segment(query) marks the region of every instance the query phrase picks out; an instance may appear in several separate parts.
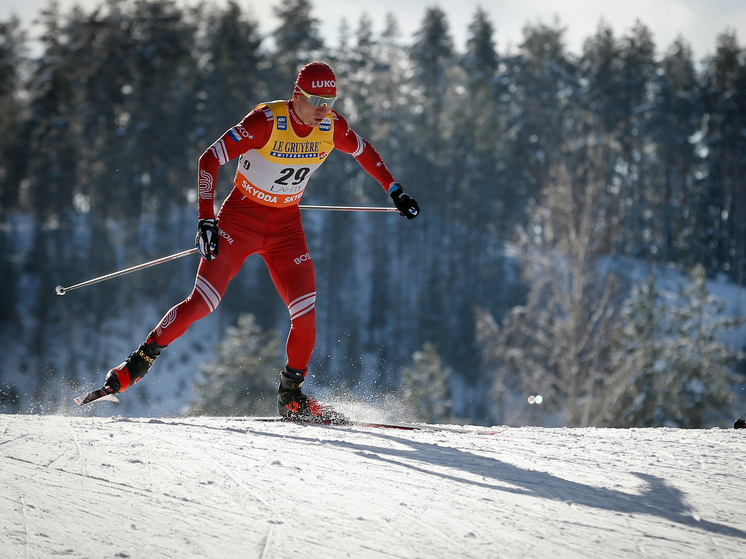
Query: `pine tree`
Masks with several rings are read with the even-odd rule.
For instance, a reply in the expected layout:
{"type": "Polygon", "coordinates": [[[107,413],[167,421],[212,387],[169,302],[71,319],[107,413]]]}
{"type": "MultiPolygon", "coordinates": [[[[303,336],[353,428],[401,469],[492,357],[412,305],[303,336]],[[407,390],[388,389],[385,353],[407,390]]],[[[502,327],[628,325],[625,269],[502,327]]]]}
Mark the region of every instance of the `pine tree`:
{"type": "Polygon", "coordinates": [[[696,265],[685,283],[679,287],[679,299],[673,307],[664,304],[651,276],[645,286],[638,286],[627,301],[610,369],[620,378],[626,378],[629,382],[619,390],[620,398],[609,409],[610,415],[604,424],[615,426],[667,426],[685,428],[702,428],[728,425],[731,418],[735,380],[731,367],[744,357],[743,353],[730,348],[718,339],[722,331],[740,326],[744,319],[723,316],[725,307],[722,301],[708,293],[704,267],[696,265]]]}
{"type": "Polygon", "coordinates": [[[685,303],[672,311],[667,333],[671,338],[671,345],[665,358],[668,364],[662,383],[661,418],[666,424],[686,428],[702,428],[714,426],[727,426],[732,418],[733,387],[736,382],[730,366],[744,359],[744,354],[733,350],[717,339],[721,331],[739,326],[745,321],[742,317],[731,318],[724,316],[725,302],[710,294],[707,289],[705,268],[697,264],[692,271],[687,283],[679,288],[679,298],[685,303]]]}
{"type": "Polygon", "coordinates": [[[599,202],[602,207],[607,208],[607,226],[604,230],[603,250],[612,253],[616,251],[617,232],[619,228],[618,201],[621,190],[620,178],[615,175],[616,164],[620,156],[617,138],[621,123],[625,118],[623,106],[617,100],[622,62],[617,41],[610,26],[602,21],[599,25],[595,34],[584,42],[582,54],[579,61],[579,78],[584,85],[579,91],[579,100],[584,110],[579,133],[579,140],[584,150],[595,150],[598,160],[596,164],[606,185],[599,202]]]}
{"type": "Polygon", "coordinates": [[[454,132],[455,144],[461,147],[464,156],[454,161],[458,180],[459,198],[463,200],[463,209],[454,217],[468,225],[475,236],[482,236],[484,230],[496,225],[501,228],[505,223],[502,210],[503,192],[502,174],[498,171],[498,161],[506,156],[504,147],[507,128],[507,116],[498,102],[497,72],[498,68],[498,58],[494,41],[494,27],[483,10],[478,9],[470,26],[466,53],[460,62],[465,76],[464,91],[460,101],[462,122],[468,122],[469,126],[457,126],[454,132]]]}
{"type": "Polygon", "coordinates": [[[421,350],[413,354],[413,367],[405,369],[402,374],[402,384],[400,390],[400,395],[405,406],[413,414],[417,421],[422,421],[428,423],[441,423],[449,421],[451,417],[451,402],[449,398],[449,385],[451,369],[442,365],[441,359],[435,346],[429,343],[424,343],[421,350]]]}
{"type": "MultiPolygon", "coordinates": [[[[425,175],[420,178],[435,180],[437,176],[440,182],[448,178],[448,165],[452,155],[446,152],[445,148],[451,125],[448,100],[452,92],[451,84],[457,67],[454,63],[455,51],[445,12],[437,7],[427,8],[421,27],[415,34],[415,41],[410,50],[414,74],[413,81],[418,90],[419,95],[411,101],[416,103],[413,108],[419,113],[415,124],[422,133],[416,134],[414,155],[420,159],[425,175]]],[[[442,204],[453,187],[447,186],[433,193],[433,203],[442,204]]]]}
{"type": "Polygon", "coordinates": [[[716,54],[706,62],[703,80],[703,92],[707,117],[704,142],[708,152],[708,171],[704,185],[706,189],[699,212],[703,221],[701,227],[702,241],[709,249],[707,268],[725,271],[740,285],[744,285],[744,273],[746,254],[746,191],[743,187],[743,178],[746,173],[746,141],[743,131],[746,126],[746,62],[744,51],[738,43],[735,31],[719,35],[716,54]]]}
{"type": "Polygon", "coordinates": [[[494,284],[483,281],[483,274],[473,274],[473,269],[480,269],[486,275],[497,272],[500,262],[493,251],[496,246],[497,232],[510,225],[504,218],[504,193],[510,189],[498,167],[507,155],[505,149],[506,115],[497,101],[498,91],[497,81],[498,57],[495,44],[494,27],[484,10],[477,9],[470,25],[466,52],[460,60],[460,68],[463,79],[453,93],[460,110],[449,143],[461,155],[452,160],[451,169],[454,184],[452,204],[446,206],[452,226],[447,234],[452,238],[449,253],[449,284],[450,303],[443,311],[453,333],[447,344],[441,342],[441,348],[447,360],[464,373],[469,386],[475,386],[483,381],[479,373],[479,359],[473,331],[475,301],[493,300],[499,296],[494,284]]]}
{"type": "Polygon", "coordinates": [[[621,133],[618,138],[624,160],[624,172],[618,174],[622,188],[618,208],[622,225],[618,242],[626,253],[654,258],[658,251],[659,237],[652,236],[659,216],[653,211],[657,208],[661,190],[656,173],[656,160],[650,155],[654,146],[651,140],[651,120],[655,86],[655,79],[658,65],[655,59],[655,45],[648,27],[637,21],[629,33],[622,38],[620,53],[622,63],[619,87],[620,98],[616,101],[621,103],[625,114],[621,133]]]}
{"type": "MultiPolygon", "coordinates": [[[[20,184],[28,153],[23,147],[24,141],[22,131],[25,108],[22,102],[23,86],[22,73],[27,63],[26,54],[26,39],[17,17],[6,21],[0,21],[0,74],[3,78],[0,82],[0,221],[4,221],[19,210],[21,189],[20,184]]],[[[17,299],[16,279],[18,275],[15,260],[18,256],[15,250],[5,250],[0,255],[0,322],[14,318],[17,299]]],[[[0,242],[9,247],[14,245],[7,227],[2,227],[0,231],[0,242]]]]}
{"type": "MultiPolygon", "coordinates": [[[[24,132],[26,139],[26,149],[31,153],[45,155],[41,157],[30,157],[27,168],[27,196],[23,201],[23,210],[36,217],[42,222],[61,214],[73,206],[73,192],[78,180],[77,158],[80,136],[77,132],[79,121],[74,114],[82,93],[74,87],[80,76],[81,68],[70,54],[69,38],[62,29],[64,20],[57,10],[56,4],[52,4],[48,9],[42,12],[42,23],[44,30],[41,38],[44,54],[40,62],[36,64],[28,86],[31,96],[29,103],[30,114],[24,132]]],[[[74,21],[69,23],[69,27],[75,27],[74,21]]]]}
{"type": "Polygon", "coordinates": [[[692,141],[700,135],[703,111],[700,86],[691,47],[680,37],[669,48],[660,64],[656,87],[657,91],[651,125],[656,146],[659,183],[664,188],[658,188],[659,196],[652,212],[656,216],[653,236],[660,251],[658,258],[663,262],[675,261],[690,267],[703,260],[704,255],[697,241],[697,214],[691,209],[697,205],[699,190],[695,176],[705,170],[698,145],[692,141]]]}
{"type": "MultiPolygon", "coordinates": [[[[420,190],[419,182],[412,183],[409,161],[409,143],[411,136],[404,124],[410,117],[410,111],[406,77],[410,64],[406,47],[401,44],[397,22],[392,14],[387,14],[386,28],[379,37],[372,33],[370,19],[364,16],[360,19],[353,49],[347,56],[350,61],[350,69],[345,88],[345,116],[354,117],[352,126],[375,147],[396,179],[401,181],[406,191],[420,190]],[[348,93],[352,96],[354,116],[346,113],[348,93]]],[[[367,328],[368,334],[363,351],[379,354],[379,381],[391,388],[394,381],[387,367],[409,344],[402,344],[402,333],[410,329],[409,302],[409,289],[392,288],[390,281],[391,277],[405,278],[412,263],[404,261],[396,243],[382,241],[380,223],[374,216],[367,216],[362,226],[367,227],[367,234],[363,241],[372,253],[371,288],[367,328]]],[[[358,203],[377,205],[390,203],[385,194],[356,163],[351,162],[355,174],[350,183],[362,196],[358,203]]],[[[395,219],[387,224],[388,230],[395,237],[415,232],[395,219]]]]}
{"type": "Polygon", "coordinates": [[[418,262],[423,280],[419,295],[419,306],[417,330],[419,337],[417,344],[428,342],[435,344],[448,360],[452,357],[451,340],[445,330],[456,331],[453,322],[454,314],[449,311],[450,296],[457,272],[457,266],[453,265],[452,258],[457,256],[457,242],[452,219],[453,208],[458,203],[453,162],[457,152],[450,147],[456,121],[452,112],[456,103],[449,103],[455,93],[454,84],[460,81],[461,71],[457,64],[456,55],[445,12],[436,6],[427,9],[410,51],[413,75],[411,82],[415,89],[409,101],[412,114],[406,121],[411,127],[410,161],[406,170],[413,184],[427,185],[427,211],[430,217],[417,227],[420,252],[418,262]],[[449,324],[446,329],[440,328],[444,324],[449,324]]]}
{"type": "Polygon", "coordinates": [[[614,345],[609,364],[610,373],[605,382],[609,397],[602,426],[653,426],[659,403],[666,396],[659,393],[658,378],[670,365],[665,359],[668,342],[665,335],[667,309],[660,298],[660,293],[656,287],[655,278],[651,274],[646,282],[637,284],[623,304],[617,333],[612,337],[614,345]]]}
{"type": "Polygon", "coordinates": [[[292,85],[300,68],[320,55],[324,45],[323,40],[318,31],[319,20],[311,14],[313,7],[310,0],[291,0],[278,4],[273,10],[275,15],[280,21],[280,25],[272,34],[276,45],[274,55],[270,59],[272,63],[272,72],[274,79],[268,84],[272,98],[287,98],[292,91],[292,85]]]}
{"type": "MultiPolygon", "coordinates": [[[[201,86],[199,91],[197,108],[200,114],[199,121],[204,130],[201,137],[204,147],[237,122],[267,95],[264,74],[260,69],[263,58],[260,49],[262,40],[257,22],[246,14],[235,1],[230,0],[223,10],[213,5],[205,18],[204,38],[202,47],[203,55],[200,71],[201,86]]],[[[229,173],[221,173],[222,182],[226,187],[230,181],[229,173]]]]}
{"type": "Polygon", "coordinates": [[[19,206],[19,185],[25,152],[22,148],[21,124],[24,108],[21,101],[23,90],[22,73],[27,63],[27,49],[25,32],[21,29],[19,20],[14,17],[7,21],[0,21],[0,74],[3,78],[0,82],[0,217],[11,210],[17,210],[19,206]]]}
{"type": "Polygon", "coordinates": [[[228,327],[225,339],[216,346],[214,360],[208,365],[201,368],[194,386],[195,397],[190,405],[189,414],[194,415],[274,415],[276,411],[276,395],[278,383],[278,374],[283,365],[282,348],[278,333],[273,331],[263,331],[256,323],[254,316],[249,313],[239,316],[237,327],[228,327]]]}
{"type": "Polygon", "coordinates": [[[657,181],[650,176],[650,153],[654,153],[650,143],[650,120],[657,66],[654,56],[655,46],[648,28],[638,21],[629,34],[617,41],[610,27],[601,22],[596,36],[586,41],[580,63],[580,76],[584,83],[582,102],[586,112],[584,124],[584,143],[603,146],[602,165],[607,185],[601,203],[606,209],[610,226],[606,228],[606,251],[627,254],[651,254],[651,223],[656,217],[649,207],[649,200],[654,200],[659,190],[657,181]]]}
{"type": "MultiPolygon", "coordinates": [[[[520,95],[521,111],[517,119],[516,131],[511,153],[513,161],[520,161],[521,167],[524,200],[534,198],[548,182],[550,171],[558,162],[568,135],[567,122],[572,122],[572,97],[577,88],[576,68],[566,51],[564,35],[567,30],[556,20],[552,26],[543,25],[527,26],[523,31],[524,38],[516,64],[521,70],[515,74],[514,80],[520,95]]],[[[512,188],[522,188],[518,184],[512,188]]]]}

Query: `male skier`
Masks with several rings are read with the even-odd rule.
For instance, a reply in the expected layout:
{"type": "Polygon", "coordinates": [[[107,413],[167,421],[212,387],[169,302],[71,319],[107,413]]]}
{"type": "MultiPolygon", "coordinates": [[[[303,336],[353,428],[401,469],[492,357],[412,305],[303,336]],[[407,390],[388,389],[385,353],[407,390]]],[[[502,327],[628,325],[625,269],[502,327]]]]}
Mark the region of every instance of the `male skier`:
{"type": "Polygon", "coordinates": [[[401,215],[413,220],[419,213],[418,203],[403,191],[372,146],[350,128],[345,119],[332,108],[336,99],[336,78],[331,68],[322,62],[312,62],[303,67],[298,75],[291,99],[260,104],[245,116],[241,122],[227,131],[200,156],[198,173],[199,217],[196,244],[201,255],[193,290],[187,298],[170,309],[138,349],[107,374],[103,390],[118,394],[140,380],[150,369],[156,357],[172,342],[184,334],[190,325],[216,309],[230,281],[238,272],[249,255],[258,254],[265,260],[275,286],[290,314],[291,326],[286,345],[287,364],[281,373],[277,401],[279,414],[289,420],[345,421],[342,416],[302,393],[301,387],[306,376],[316,338],[315,315],[316,290],[314,269],[302,227],[299,203],[310,177],[335,148],[351,155],[386,191],[401,215]],[[236,158],[238,162],[233,188],[216,217],[214,211],[214,188],[219,167],[236,158]]]}

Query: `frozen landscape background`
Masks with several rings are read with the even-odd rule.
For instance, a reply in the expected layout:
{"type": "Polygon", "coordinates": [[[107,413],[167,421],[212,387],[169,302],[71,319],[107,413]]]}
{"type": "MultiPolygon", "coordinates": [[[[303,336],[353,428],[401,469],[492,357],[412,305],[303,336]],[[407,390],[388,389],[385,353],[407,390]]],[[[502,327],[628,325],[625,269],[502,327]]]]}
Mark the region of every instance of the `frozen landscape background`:
{"type": "MultiPolygon", "coordinates": [[[[746,264],[746,203],[742,180],[746,163],[746,52],[733,29],[720,33],[704,59],[685,38],[656,40],[644,22],[616,30],[601,20],[578,53],[569,51],[564,25],[526,22],[521,43],[506,42],[502,23],[483,10],[469,9],[468,42],[455,49],[446,13],[436,6],[425,9],[416,34],[403,36],[392,19],[382,33],[364,16],[333,43],[319,33],[312,3],[299,0],[272,5],[280,25],[268,35],[245,3],[207,4],[196,10],[174,2],[127,0],[43,11],[32,42],[19,19],[0,20],[0,193],[0,479],[0,558],[306,557],[458,558],[740,558],[746,556],[744,431],[730,429],[734,418],[746,415],[742,362],[726,385],[736,405],[709,400],[720,417],[698,429],[674,429],[675,414],[640,417],[656,427],[623,429],[521,427],[561,423],[528,404],[524,393],[563,382],[530,383],[534,370],[524,370],[523,387],[495,406],[497,366],[484,358],[475,332],[482,310],[499,320],[526,303],[535,284],[522,279],[521,250],[539,254],[548,265],[538,277],[555,279],[560,304],[568,284],[589,288],[550,318],[592,325],[604,270],[619,272],[627,289],[652,275],[668,309],[685,308],[677,288],[698,264],[707,271],[707,291],[725,300],[727,316],[742,317],[746,264]],[[200,153],[258,102],[288,96],[298,70],[312,56],[333,61],[340,82],[341,108],[357,132],[373,143],[407,191],[420,201],[423,215],[411,224],[395,215],[304,215],[317,272],[319,342],[307,387],[355,420],[406,420],[392,395],[425,342],[436,348],[449,372],[449,417],[494,434],[308,426],[186,415],[196,376],[239,316],[249,313],[283,340],[289,323],[259,259],[248,262],[217,310],[167,349],[147,378],[120,398],[79,409],[71,398],[101,385],[105,373],[139,345],[168,308],[188,294],[194,279],[194,257],[58,297],[53,289],[192,247],[196,222],[196,165],[200,153]]],[[[390,200],[349,156],[333,156],[303,202],[315,204],[380,205],[390,200]]],[[[639,392],[681,402],[685,420],[724,374],[685,380],[673,353],[649,366],[672,390],[639,392]]],[[[576,340],[560,334],[546,343],[553,357],[572,359],[576,340]]],[[[743,350],[745,327],[717,333],[734,350],[743,350]]],[[[607,353],[617,334],[603,331],[590,350],[607,353]]],[[[692,369],[722,372],[722,361],[699,360],[692,369]]],[[[219,199],[227,195],[232,167],[221,172],[219,199]]],[[[656,336],[628,339],[622,350],[633,351],[656,336]]],[[[574,373],[594,372],[600,388],[607,368],[578,367],[574,373]]],[[[689,336],[677,337],[681,356],[690,353],[689,336]]],[[[576,392],[563,401],[573,405],[588,395],[576,392]]],[[[512,344],[517,352],[545,346],[512,344]]]]}

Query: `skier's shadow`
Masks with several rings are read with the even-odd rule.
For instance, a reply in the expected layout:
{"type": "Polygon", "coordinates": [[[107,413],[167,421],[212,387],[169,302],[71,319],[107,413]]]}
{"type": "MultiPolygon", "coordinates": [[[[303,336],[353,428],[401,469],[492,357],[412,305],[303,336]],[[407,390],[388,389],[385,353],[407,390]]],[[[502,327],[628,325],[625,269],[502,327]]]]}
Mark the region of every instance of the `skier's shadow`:
{"type": "Polygon", "coordinates": [[[699,528],[715,534],[746,539],[746,531],[694,517],[681,491],[669,485],[662,479],[652,475],[636,472],[630,472],[646,482],[649,487],[641,494],[632,494],[570,481],[545,472],[527,470],[491,457],[482,456],[458,449],[434,444],[414,441],[388,434],[374,433],[378,437],[409,447],[409,449],[393,448],[348,442],[343,440],[326,440],[325,444],[352,450],[366,458],[414,470],[429,475],[499,491],[576,504],[628,514],[646,514],[662,518],[680,524],[699,528]],[[428,469],[425,464],[455,468],[471,474],[511,485],[498,486],[428,469]],[[416,461],[422,462],[423,466],[417,465],[416,461]]]}

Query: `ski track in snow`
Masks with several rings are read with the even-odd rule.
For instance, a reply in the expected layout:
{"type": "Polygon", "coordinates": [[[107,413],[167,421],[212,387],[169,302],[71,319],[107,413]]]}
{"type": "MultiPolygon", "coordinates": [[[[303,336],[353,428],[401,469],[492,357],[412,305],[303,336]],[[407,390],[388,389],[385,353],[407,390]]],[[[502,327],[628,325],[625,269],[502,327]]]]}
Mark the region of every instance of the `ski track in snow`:
{"type": "Polygon", "coordinates": [[[289,554],[312,558],[596,558],[746,558],[746,471],[743,460],[746,430],[508,428],[495,435],[264,423],[236,418],[109,418],[2,415],[0,425],[0,558],[233,558],[285,559],[289,554]]]}

